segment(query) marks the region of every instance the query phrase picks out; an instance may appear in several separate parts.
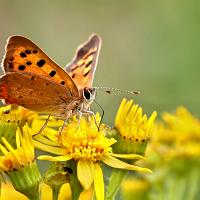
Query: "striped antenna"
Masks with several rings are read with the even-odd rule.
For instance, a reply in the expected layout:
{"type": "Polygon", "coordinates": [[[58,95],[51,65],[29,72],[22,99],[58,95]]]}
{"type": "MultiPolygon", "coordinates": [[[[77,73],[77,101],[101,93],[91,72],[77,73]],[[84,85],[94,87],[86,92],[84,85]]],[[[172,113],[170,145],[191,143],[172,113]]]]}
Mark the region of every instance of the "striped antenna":
{"type": "Polygon", "coordinates": [[[133,95],[137,95],[141,93],[138,91],[133,91],[123,90],[115,88],[105,87],[93,87],[94,89],[102,91],[108,94],[124,93],[125,93],[133,95]]]}

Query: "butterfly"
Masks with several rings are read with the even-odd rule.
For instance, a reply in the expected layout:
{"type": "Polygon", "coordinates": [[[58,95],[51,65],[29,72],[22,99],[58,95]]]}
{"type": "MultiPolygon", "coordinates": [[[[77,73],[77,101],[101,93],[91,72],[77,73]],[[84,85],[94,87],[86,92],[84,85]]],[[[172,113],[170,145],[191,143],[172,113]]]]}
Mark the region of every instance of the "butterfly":
{"type": "Polygon", "coordinates": [[[90,105],[95,98],[96,91],[92,86],[94,75],[101,45],[101,38],[96,34],[92,34],[87,41],[78,48],[72,61],[67,65],[66,70],[63,69],[52,60],[35,44],[27,38],[20,36],[12,36],[8,38],[5,55],[2,61],[2,67],[5,73],[5,74],[0,77],[0,99],[4,99],[7,104],[16,104],[25,108],[55,116],[64,117],[66,122],[72,113],[79,112],[79,113],[90,112],[89,109],[90,105]]]}

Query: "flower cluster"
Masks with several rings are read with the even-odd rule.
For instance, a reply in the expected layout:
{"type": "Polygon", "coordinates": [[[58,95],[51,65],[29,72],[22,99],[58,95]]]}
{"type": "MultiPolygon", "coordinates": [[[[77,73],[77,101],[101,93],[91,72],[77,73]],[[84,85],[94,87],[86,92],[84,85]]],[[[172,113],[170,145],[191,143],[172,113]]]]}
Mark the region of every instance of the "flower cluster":
{"type": "Polygon", "coordinates": [[[84,190],[88,190],[93,186],[96,193],[97,199],[104,199],[104,188],[103,175],[100,162],[102,162],[107,165],[114,168],[118,168],[128,170],[135,170],[143,172],[150,172],[150,169],[143,168],[133,165],[127,163],[118,159],[117,157],[127,159],[142,159],[143,157],[139,155],[135,154],[116,154],[112,153],[112,145],[117,142],[114,138],[108,138],[105,136],[110,129],[104,125],[101,126],[99,131],[95,122],[100,122],[100,116],[97,114],[95,118],[90,116],[87,118],[81,118],[80,121],[75,117],[67,124],[62,134],[47,134],[40,137],[40,141],[34,140],[35,147],[40,149],[51,153],[59,155],[55,157],[49,156],[39,156],[39,160],[60,161],[71,161],[71,165],[70,167],[74,168],[74,165],[77,165],[76,169],[77,171],[77,177],[80,183],[84,190]]]}
{"type": "Polygon", "coordinates": [[[142,109],[140,108],[131,101],[124,99],[116,116],[114,129],[102,123],[99,128],[97,125],[101,120],[99,114],[79,118],[73,115],[68,121],[61,135],[58,128],[62,126],[62,121],[51,116],[48,126],[43,130],[41,134],[36,134],[44,124],[44,117],[32,112],[16,106],[6,107],[2,107],[1,113],[0,128],[3,132],[1,139],[0,150],[2,155],[0,158],[0,169],[1,173],[9,177],[10,181],[16,190],[24,194],[30,199],[41,199],[43,195],[39,191],[39,185],[43,182],[50,186],[53,191],[53,199],[57,199],[61,188],[64,184],[69,184],[71,189],[65,192],[71,195],[70,199],[92,199],[94,193],[97,200],[103,200],[106,192],[108,195],[111,190],[117,192],[120,182],[113,180],[113,176],[119,180],[126,176],[124,172],[133,171],[143,173],[151,173],[150,169],[136,165],[136,161],[144,159],[143,155],[151,135],[153,125],[156,115],[155,111],[148,120],[147,115],[142,116],[142,109]],[[40,161],[45,160],[51,162],[51,166],[43,175],[43,180],[39,171],[35,155],[35,149],[39,149],[41,154],[49,153],[46,155],[37,156],[40,161]],[[111,169],[110,182],[106,183],[104,179],[106,167],[111,169]],[[9,133],[9,129],[4,129],[9,125],[13,133],[9,133]],[[109,189],[111,185],[119,185],[114,189],[109,189]],[[115,172],[119,172],[116,177],[115,172]]]}
{"type": "Polygon", "coordinates": [[[162,119],[163,117],[163,122],[158,122],[155,127],[154,137],[153,138],[152,147],[159,153],[160,151],[165,152],[165,155],[167,155],[167,159],[175,157],[179,157],[198,158],[200,153],[200,123],[199,119],[195,118],[186,108],[182,107],[178,107],[175,113],[176,114],[164,113],[163,112],[162,119]]]}

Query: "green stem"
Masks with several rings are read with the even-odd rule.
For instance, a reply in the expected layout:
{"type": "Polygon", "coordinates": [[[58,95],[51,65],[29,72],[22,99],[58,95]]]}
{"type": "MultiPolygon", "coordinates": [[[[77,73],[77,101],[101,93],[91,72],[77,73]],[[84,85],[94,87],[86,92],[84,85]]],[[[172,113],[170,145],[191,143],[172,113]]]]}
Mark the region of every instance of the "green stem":
{"type": "Polygon", "coordinates": [[[52,188],[53,196],[53,200],[58,200],[58,198],[60,190],[61,187],[59,185],[58,187],[56,186],[52,188]]]}
{"type": "Polygon", "coordinates": [[[196,166],[190,171],[189,176],[187,182],[187,189],[186,200],[197,199],[198,195],[199,182],[200,178],[199,166],[196,167],[196,166]]]}
{"type": "Polygon", "coordinates": [[[127,175],[128,171],[119,169],[113,169],[112,172],[109,182],[107,189],[106,196],[106,200],[114,200],[116,195],[119,190],[121,183],[126,175],[127,175]]]}

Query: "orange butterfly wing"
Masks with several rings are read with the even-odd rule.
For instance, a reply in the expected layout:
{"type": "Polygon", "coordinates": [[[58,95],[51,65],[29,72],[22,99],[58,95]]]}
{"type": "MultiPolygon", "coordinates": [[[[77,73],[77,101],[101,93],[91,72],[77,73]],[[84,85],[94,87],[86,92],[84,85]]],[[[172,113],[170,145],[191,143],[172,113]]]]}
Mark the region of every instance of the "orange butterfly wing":
{"type": "Polygon", "coordinates": [[[6,73],[9,72],[18,72],[16,71],[30,72],[41,75],[57,83],[58,84],[63,85],[72,95],[73,96],[79,96],[79,92],[75,82],[73,80],[66,72],[53,61],[36,45],[31,41],[28,39],[21,36],[13,36],[8,39],[8,40],[6,48],[6,53],[2,62],[3,67],[6,73]]]}
{"type": "Polygon", "coordinates": [[[66,66],[66,70],[70,75],[73,79],[77,85],[79,89],[82,89],[86,87],[91,88],[92,86],[94,74],[95,72],[98,59],[99,53],[101,46],[101,39],[98,35],[94,34],[90,36],[90,37],[86,43],[82,44],[77,50],[75,55],[72,61],[66,66]]]}
{"type": "Polygon", "coordinates": [[[65,115],[68,111],[72,110],[80,103],[81,99],[80,97],[75,97],[71,95],[70,91],[66,89],[63,85],[59,84],[55,84],[53,80],[46,78],[42,75],[35,74],[31,72],[9,72],[0,78],[0,98],[5,99],[6,103],[12,104],[14,103],[29,109],[40,112],[51,114],[56,114],[60,116],[65,115]]]}

